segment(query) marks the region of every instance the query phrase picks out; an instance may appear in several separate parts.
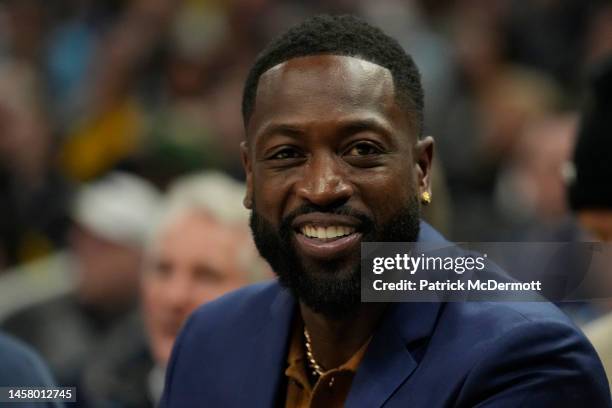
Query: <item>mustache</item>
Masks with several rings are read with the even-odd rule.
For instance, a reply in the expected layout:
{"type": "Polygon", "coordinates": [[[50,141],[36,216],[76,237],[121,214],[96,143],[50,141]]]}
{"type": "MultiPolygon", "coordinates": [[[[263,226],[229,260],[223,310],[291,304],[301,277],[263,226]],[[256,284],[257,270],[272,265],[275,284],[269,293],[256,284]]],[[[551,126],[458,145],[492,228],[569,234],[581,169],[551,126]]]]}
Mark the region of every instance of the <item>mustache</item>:
{"type": "Polygon", "coordinates": [[[307,203],[292,211],[281,220],[280,231],[288,232],[292,230],[292,223],[298,216],[313,213],[323,213],[337,215],[349,216],[358,219],[361,223],[360,230],[363,232],[367,232],[372,230],[375,224],[373,220],[368,215],[345,204],[325,207],[318,206],[307,203]]]}

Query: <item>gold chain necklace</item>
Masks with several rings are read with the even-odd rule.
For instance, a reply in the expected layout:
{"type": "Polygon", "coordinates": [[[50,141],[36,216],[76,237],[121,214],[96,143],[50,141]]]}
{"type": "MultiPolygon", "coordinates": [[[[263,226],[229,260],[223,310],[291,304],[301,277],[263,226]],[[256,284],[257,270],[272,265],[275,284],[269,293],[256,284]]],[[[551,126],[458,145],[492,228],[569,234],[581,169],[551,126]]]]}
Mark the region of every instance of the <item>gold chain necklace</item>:
{"type": "Polygon", "coordinates": [[[324,369],[317,363],[315,359],[312,351],[311,340],[310,336],[306,328],[304,326],[304,332],[306,352],[310,368],[313,370],[312,375],[320,377],[324,374],[324,369]]]}

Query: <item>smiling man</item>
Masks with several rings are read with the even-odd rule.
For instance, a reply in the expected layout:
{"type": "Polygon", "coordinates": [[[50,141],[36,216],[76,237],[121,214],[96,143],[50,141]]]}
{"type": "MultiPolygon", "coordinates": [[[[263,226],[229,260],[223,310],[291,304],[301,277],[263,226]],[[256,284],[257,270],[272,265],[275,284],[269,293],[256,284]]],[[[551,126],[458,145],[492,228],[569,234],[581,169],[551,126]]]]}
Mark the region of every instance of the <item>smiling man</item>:
{"type": "Polygon", "coordinates": [[[587,340],[555,307],[547,303],[361,303],[360,298],[360,243],[370,241],[446,241],[420,218],[420,206],[430,201],[430,172],[434,140],[422,136],[423,96],[418,69],[394,39],[353,16],[318,16],[288,31],[261,53],[246,80],[242,110],[247,137],[241,152],[247,177],[246,207],[251,209],[251,227],[257,248],[278,275],[278,281],[252,286],[232,293],[195,311],[176,342],[168,371],[162,405],[168,407],[362,407],[583,406],[610,407],[610,396],[601,364],[587,340]]]}

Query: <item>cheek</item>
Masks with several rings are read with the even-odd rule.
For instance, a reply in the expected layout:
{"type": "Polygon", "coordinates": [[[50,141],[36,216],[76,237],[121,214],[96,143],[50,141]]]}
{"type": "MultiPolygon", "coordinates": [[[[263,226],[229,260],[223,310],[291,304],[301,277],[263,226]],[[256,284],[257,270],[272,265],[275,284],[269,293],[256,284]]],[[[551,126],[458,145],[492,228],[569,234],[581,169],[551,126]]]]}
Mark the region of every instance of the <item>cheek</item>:
{"type": "Polygon", "coordinates": [[[385,217],[385,214],[393,214],[403,207],[409,202],[410,198],[416,194],[416,185],[413,174],[408,172],[404,172],[405,177],[398,177],[397,172],[389,171],[382,171],[378,172],[373,172],[366,177],[359,179],[357,183],[358,190],[365,205],[374,213],[378,216],[385,217]]]}
{"type": "Polygon", "coordinates": [[[196,293],[194,293],[191,297],[190,307],[192,310],[198,307],[199,305],[210,302],[216,299],[226,293],[225,287],[220,284],[210,284],[209,286],[202,288],[196,293]]]}
{"type": "Polygon", "coordinates": [[[269,221],[275,223],[275,220],[280,220],[283,215],[283,210],[287,204],[291,194],[292,186],[295,182],[295,176],[283,174],[282,176],[278,174],[260,174],[254,181],[254,195],[255,205],[258,213],[262,215],[269,221]]]}
{"type": "Polygon", "coordinates": [[[194,277],[190,280],[188,288],[185,289],[181,296],[182,312],[187,316],[196,308],[203,304],[211,301],[223,294],[223,282],[211,281],[212,280],[194,277]]]}
{"type": "Polygon", "coordinates": [[[163,324],[161,320],[161,314],[152,307],[153,303],[149,302],[148,306],[144,307],[144,323],[153,349],[160,359],[163,359],[168,343],[172,341],[163,329],[163,324]]]}
{"type": "Polygon", "coordinates": [[[145,319],[149,321],[153,320],[158,314],[157,312],[161,306],[163,298],[163,285],[155,281],[155,278],[145,278],[142,284],[142,288],[141,292],[142,296],[142,306],[145,312],[145,319]]]}

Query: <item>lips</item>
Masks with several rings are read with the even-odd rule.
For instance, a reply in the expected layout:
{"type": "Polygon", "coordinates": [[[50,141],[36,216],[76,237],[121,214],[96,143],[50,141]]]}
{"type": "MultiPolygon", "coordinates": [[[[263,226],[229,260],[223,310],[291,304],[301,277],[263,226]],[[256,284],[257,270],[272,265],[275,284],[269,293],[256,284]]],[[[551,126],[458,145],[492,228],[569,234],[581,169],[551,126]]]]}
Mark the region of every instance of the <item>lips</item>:
{"type": "Polygon", "coordinates": [[[358,249],[361,240],[362,234],[359,230],[361,222],[354,217],[339,215],[320,213],[311,213],[296,217],[292,225],[296,233],[295,237],[298,249],[305,255],[322,261],[337,259],[348,255],[358,249]]]}

